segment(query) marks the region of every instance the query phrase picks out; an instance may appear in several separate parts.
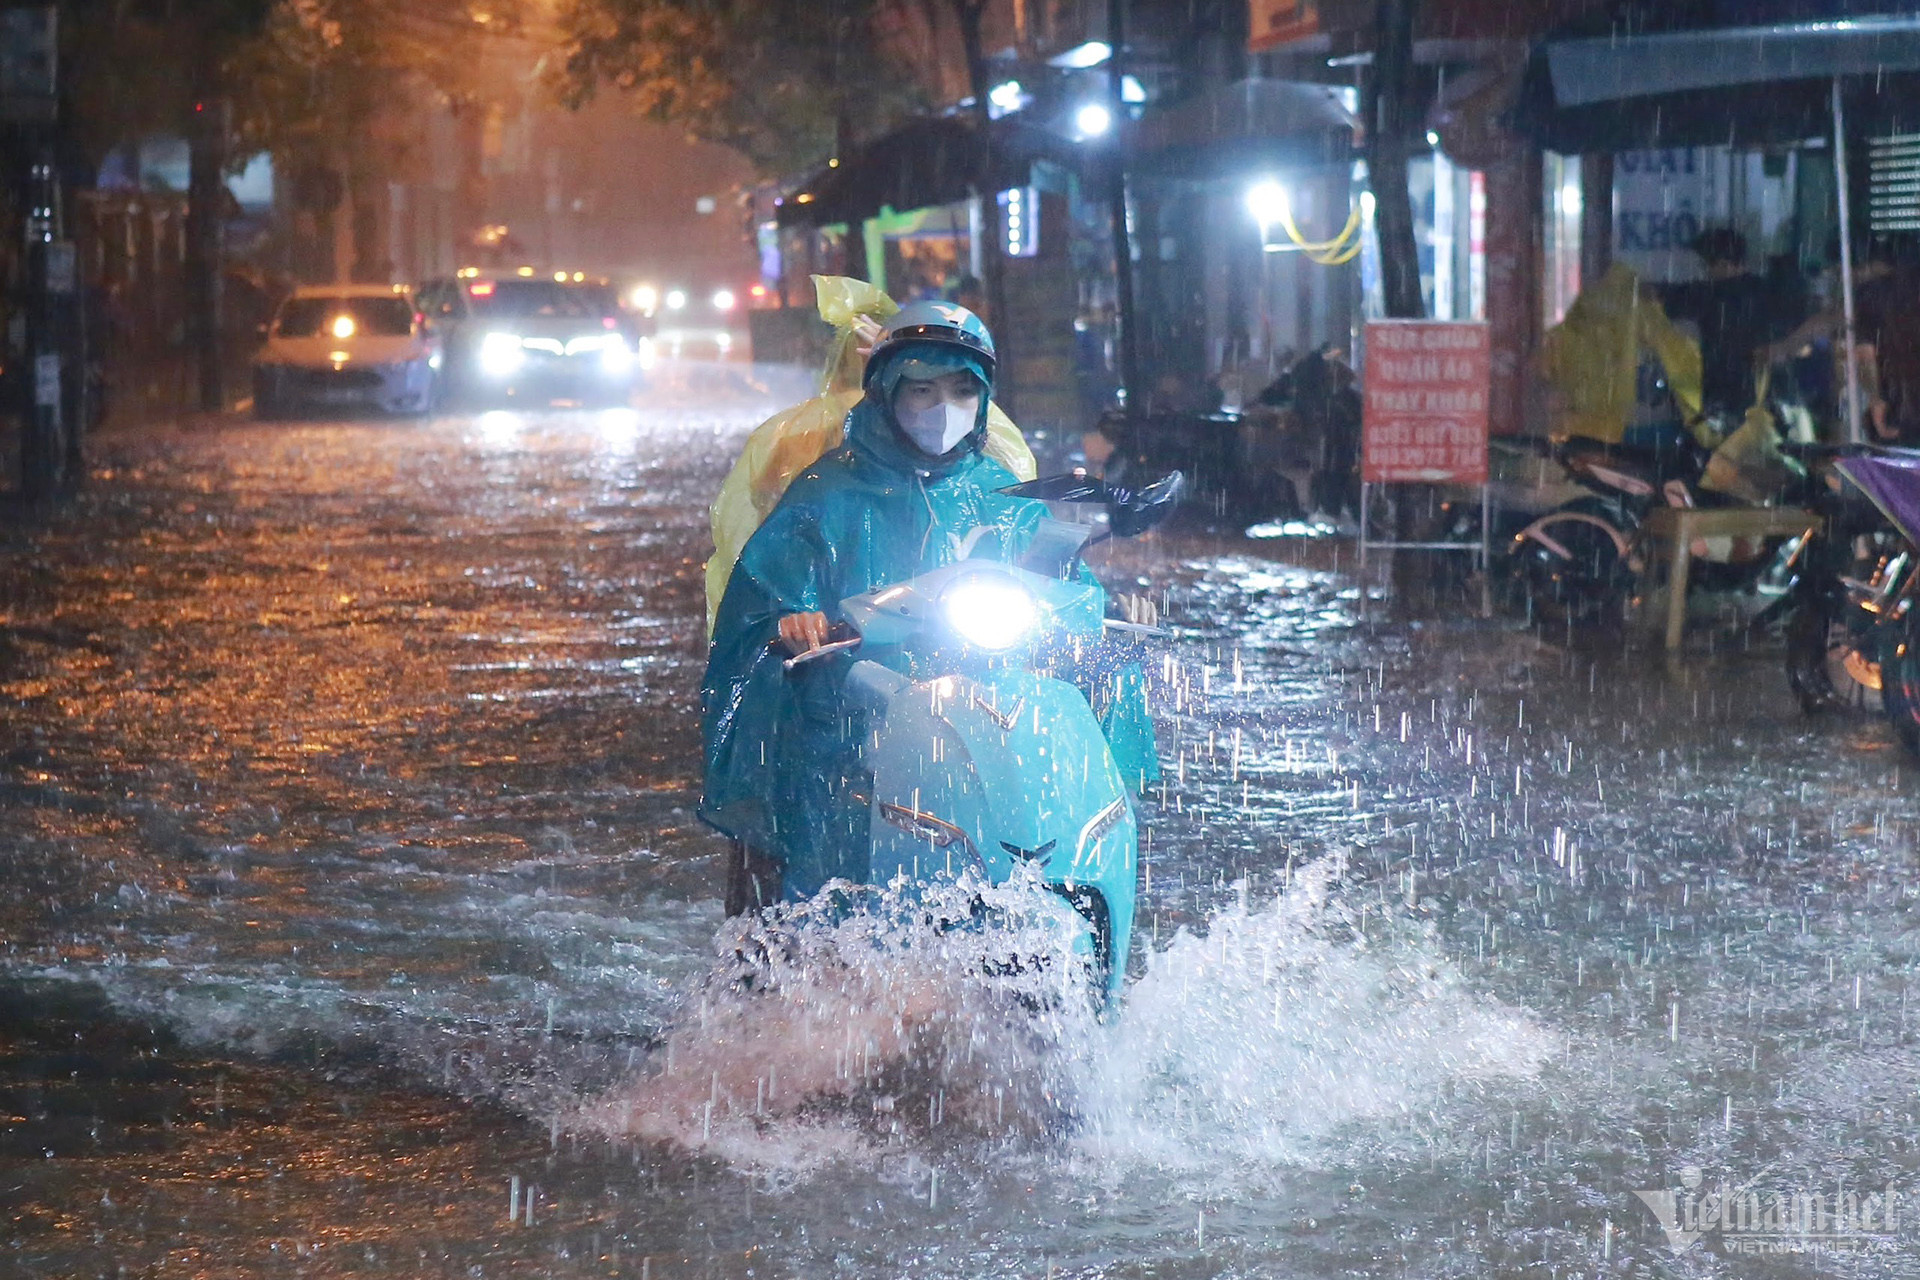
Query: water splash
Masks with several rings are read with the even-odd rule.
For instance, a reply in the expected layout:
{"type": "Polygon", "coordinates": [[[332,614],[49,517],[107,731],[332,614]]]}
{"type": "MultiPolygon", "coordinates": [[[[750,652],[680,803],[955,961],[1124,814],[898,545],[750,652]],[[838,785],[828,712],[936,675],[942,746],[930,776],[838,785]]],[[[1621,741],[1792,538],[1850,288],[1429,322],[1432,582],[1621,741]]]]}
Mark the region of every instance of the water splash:
{"type": "Polygon", "coordinates": [[[1067,1148],[1115,1173],[1147,1165],[1181,1173],[1238,1164],[1311,1164],[1319,1147],[1346,1125],[1432,1108],[1487,1084],[1536,1074],[1556,1040],[1529,1016],[1470,989],[1411,917],[1360,916],[1342,855],[1331,855],[1296,872],[1267,908],[1240,903],[1211,917],[1204,937],[1182,931],[1149,964],[1113,1018],[1097,1018],[1071,945],[1076,931],[1055,898],[1033,885],[942,884],[912,900],[892,892],[783,910],[765,923],[734,922],[718,939],[720,957],[643,1075],[581,1109],[580,1127],[671,1143],[750,1170],[805,1176],[840,1160],[863,1164],[902,1146],[927,1155],[971,1143],[1036,1154],[1067,1148]]]}
{"type": "Polygon", "coordinates": [[[1032,880],[991,887],[970,877],[921,887],[916,893],[831,886],[812,903],[777,909],[765,919],[731,921],[716,938],[718,959],[642,1077],[588,1105],[578,1116],[583,1127],[665,1141],[764,1172],[805,1173],[837,1159],[866,1160],[890,1146],[944,1131],[982,1140],[1031,1140],[1071,1127],[1081,1107],[1078,1064],[1088,1061],[1098,1024],[1088,970],[1076,945],[1086,934],[1065,902],[1032,880]]]}
{"type": "Polygon", "coordinates": [[[1472,989],[1441,954],[1429,926],[1407,912],[1383,911],[1376,897],[1359,910],[1360,888],[1346,880],[1346,858],[1336,852],[1296,870],[1268,906],[1256,910],[1242,881],[1237,904],[1212,914],[1204,936],[1182,931],[1150,960],[1147,974],[1130,989],[1124,1014],[1110,1030],[1113,1050],[1093,1060],[1096,1082],[1087,1092],[1101,1101],[1079,1143],[1087,1150],[1126,1164],[1149,1163],[1175,1171],[1217,1170],[1225,1165],[1315,1164],[1325,1143],[1352,1124],[1429,1112],[1448,1098],[1472,1097],[1484,1086],[1534,1076],[1558,1041],[1530,1015],[1472,989]]]}

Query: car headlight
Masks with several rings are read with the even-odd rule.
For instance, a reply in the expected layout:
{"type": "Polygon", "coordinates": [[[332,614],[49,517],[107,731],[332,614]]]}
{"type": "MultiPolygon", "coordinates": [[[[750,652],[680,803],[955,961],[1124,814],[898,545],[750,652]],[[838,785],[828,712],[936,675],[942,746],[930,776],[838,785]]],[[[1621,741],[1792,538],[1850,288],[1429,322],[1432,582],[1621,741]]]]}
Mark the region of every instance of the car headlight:
{"type": "Polygon", "coordinates": [[[1013,579],[998,573],[981,573],[955,580],[940,596],[939,607],[949,627],[968,643],[982,649],[996,652],[1012,648],[1032,631],[1039,619],[1039,606],[1029,591],[1013,579]]]}
{"type": "Polygon", "coordinates": [[[518,370],[525,360],[522,340],[518,335],[502,332],[493,332],[484,335],[479,348],[479,364],[483,372],[496,377],[506,376],[518,370]]]}
{"type": "Polygon", "coordinates": [[[616,334],[607,334],[599,356],[604,371],[615,374],[624,372],[630,367],[633,357],[632,349],[623,336],[616,334]]]}

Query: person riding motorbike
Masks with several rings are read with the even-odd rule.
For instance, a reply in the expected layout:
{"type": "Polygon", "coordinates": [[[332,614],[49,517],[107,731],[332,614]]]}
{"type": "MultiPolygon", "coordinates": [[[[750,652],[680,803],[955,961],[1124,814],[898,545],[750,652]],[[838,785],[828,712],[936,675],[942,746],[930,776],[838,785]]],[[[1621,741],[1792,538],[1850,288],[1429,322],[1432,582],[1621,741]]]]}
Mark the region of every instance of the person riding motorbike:
{"type": "MultiPolygon", "coordinates": [[[[833,878],[864,879],[868,814],[858,757],[865,727],[841,689],[851,657],[839,653],[786,672],[784,658],[828,643],[844,599],[954,562],[991,553],[1009,561],[1026,549],[1047,510],[1043,502],[998,493],[1018,478],[984,451],[996,360],[993,338],[974,314],[952,303],[920,301],[892,316],[867,362],[863,397],[848,415],[844,443],[797,476],[740,553],[718,609],[702,692],[706,779],[700,816],[735,841],[726,896],[730,916],[781,900],[804,901],[833,878]]],[[[911,675],[909,655],[868,646],[860,655],[911,675]]],[[[1122,710],[1135,734],[1146,716],[1143,696],[1122,710]]]]}

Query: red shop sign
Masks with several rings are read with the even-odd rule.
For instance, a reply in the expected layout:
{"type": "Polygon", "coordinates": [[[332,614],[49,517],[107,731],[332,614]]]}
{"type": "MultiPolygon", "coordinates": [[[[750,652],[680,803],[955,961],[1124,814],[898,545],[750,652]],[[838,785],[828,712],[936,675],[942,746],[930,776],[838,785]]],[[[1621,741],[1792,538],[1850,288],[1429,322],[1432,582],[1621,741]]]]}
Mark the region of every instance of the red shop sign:
{"type": "Polygon", "coordinates": [[[1483,322],[1388,320],[1367,323],[1365,341],[1362,479],[1369,483],[1394,482],[1484,484],[1488,475],[1490,352],[1488,326],[1483,322]]]}

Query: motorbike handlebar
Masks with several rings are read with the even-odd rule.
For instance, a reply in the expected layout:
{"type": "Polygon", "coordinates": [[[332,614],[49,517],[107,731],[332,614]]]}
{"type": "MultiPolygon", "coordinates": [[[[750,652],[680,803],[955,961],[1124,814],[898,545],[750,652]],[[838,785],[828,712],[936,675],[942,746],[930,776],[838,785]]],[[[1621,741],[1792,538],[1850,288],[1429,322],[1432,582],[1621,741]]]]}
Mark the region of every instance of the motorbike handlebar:
{"type": "Polygon", "coordinates": [[[862,643],[861,637],[856,637],[827,643],[788,658],[783,661],[783,671],[790,673],[800,666],[833,654],[850,651],[862,643]]]}
{"type": "Polygon", "coordinates": [[[1866,442],[1845,444],[1803,443],[1791,441],[1781,441],[1778,446],[1780,453],[1803,462],[1819,462],[1828,460],[1883,452],[1883,447],[1866,442]]]}
{"type": "Polygon", "coordinates": [[[1168,638],[1173,634],[1164,628],[1108,618],[1103,620],[1104,628],[1130,635],[1160,639],[1168,638]]]}

